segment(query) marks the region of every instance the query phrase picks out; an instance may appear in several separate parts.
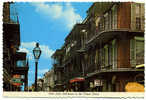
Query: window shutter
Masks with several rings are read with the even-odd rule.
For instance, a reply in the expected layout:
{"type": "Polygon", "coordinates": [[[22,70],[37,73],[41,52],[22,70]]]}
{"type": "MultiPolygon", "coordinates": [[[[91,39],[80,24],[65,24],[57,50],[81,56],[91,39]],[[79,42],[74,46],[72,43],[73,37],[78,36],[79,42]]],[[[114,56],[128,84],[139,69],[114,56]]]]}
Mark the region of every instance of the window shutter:
{"type": "Polygon", "coordinates": [[[144,64],[144,41],[142,40],[135,40],[136,42],[136,55],[135,53],[136,57],[136,65],[144,64]]]}
{"type": "Polygon", "coordinates": [[[130,41],[130,59],[131,67],[135,67],[136,66],[135,57],[135,41],[136,40],[132,39],[130,41]]]}

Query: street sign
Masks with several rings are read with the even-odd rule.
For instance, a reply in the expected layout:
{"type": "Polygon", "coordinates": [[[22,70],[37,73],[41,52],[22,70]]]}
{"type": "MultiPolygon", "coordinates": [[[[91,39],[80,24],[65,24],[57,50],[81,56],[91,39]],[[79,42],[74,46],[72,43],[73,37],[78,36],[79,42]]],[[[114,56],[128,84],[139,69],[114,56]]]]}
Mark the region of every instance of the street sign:
{"type": "Polygon", "coordinates": [[[21,79],[15,78],[13,78],[12,81],[14,83],[22,83],[21,79]]]}

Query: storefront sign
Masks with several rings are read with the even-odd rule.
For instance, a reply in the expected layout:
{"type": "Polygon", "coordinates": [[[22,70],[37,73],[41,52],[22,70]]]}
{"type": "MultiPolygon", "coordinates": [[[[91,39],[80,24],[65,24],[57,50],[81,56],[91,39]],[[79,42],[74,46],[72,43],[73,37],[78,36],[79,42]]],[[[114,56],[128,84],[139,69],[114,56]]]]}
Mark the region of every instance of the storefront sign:
{"type": "Polygon", "coordinates": [[[102,86],[102,80],[97,80],[99,79],[95,80],[94,81],[94,86],[102,86]]]}
{"type": "Polygon", "coordinates": [[[12,85],[20,87],[22,84],[23,83],[12,83],[12,85]]]}

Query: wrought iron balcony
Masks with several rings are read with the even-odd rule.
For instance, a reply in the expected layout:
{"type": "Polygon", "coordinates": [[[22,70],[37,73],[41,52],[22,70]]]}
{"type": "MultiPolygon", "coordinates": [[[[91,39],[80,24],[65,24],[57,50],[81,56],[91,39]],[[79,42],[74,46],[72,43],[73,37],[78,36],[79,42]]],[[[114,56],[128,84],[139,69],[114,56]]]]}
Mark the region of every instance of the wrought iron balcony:
{"type": "Polygon", "coordinates": [[[58,60],[54,59],[53,60],[53,66],[55,67],[59,67],[60,64],[58,60]]]}
{"type": "MultiPolygon", "coordinates": [[[[85,70],[85,75],[89,75],[97,72],[101,73],[99,72],[111,72],[126,71],[136,71],[137,70],[137,66],[141,65],[145,66],[143,65],[144,63],[144,57],[140,59],[127,59],[128,61],[127,62],[129,63],[123,63],[123,61],[121,60],[115,60],[113,64],[108,63],[110,64],[104,64],[104,65],[99,63],[98,65],[94,64],[94,63],[87,66],[87,68],[85,70]],[[119,66],[118,63],[119,63],[121,62],[121,63],[119,66]]],[[[142,71],[141,69],[140,71],[142,71]]],[[[143,70],[144,72],[144,69],[143,70]]]]}
{"type": "Polygon", "coordinates": [[[16,63],[15,68],[13,73],[18,74],[22,74],[27,73],[29,68],[28,63],[28,61],[26,59],[26,53],[22,52],[17,52],[15,56],[16,63]]]}
{"type": "Polygon", "coordinates": [[[18,13],[17,12],[15,3],[11,3],[10,6],[10,23],[17,24],[19,24],[18,13]]]}
{"type": "Polygon", "coordinates": [[[108,36],[110,32],[118,31],[137,32],[144,32],[144,23],[145,25],[144,21],[145,21],[144,17],[140,16],[142,17],[138,17],[135,19],[131,19],[131,23],[129,23],[130,27],[126,27],[124,28],[118,27],[118,20],[110,21],[112,19],[106,20],[108,21],[105,21],[105,17],[101,16],[101,18],[99,22],[97,27],[95,26],[96,28],[94,30],[88,29],[88,34],[87,38],[88,37],[85,41],[86,41],[86,45],[87,44],[96,39],[96,37],[97,37],[103,33],[107,33],[108,36]]]}
{"type": "Polygon", "coordinates": [[[12,2],[6,2],[4,3],[3,16],[3,33],[4,43],[7,45],[10,43],[14,45],[15,47],[19,47],[20,43],[20,27],[19,23],[18,16],[16,9],[16,4],[12,2]]]}

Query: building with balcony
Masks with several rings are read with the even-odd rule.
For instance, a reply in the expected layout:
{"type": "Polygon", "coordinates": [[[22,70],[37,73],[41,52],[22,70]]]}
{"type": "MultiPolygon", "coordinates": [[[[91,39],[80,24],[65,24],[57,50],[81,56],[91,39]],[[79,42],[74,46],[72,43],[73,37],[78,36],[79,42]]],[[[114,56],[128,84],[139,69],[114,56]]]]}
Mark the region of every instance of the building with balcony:
{"type": "Polygon", "coordinates": [[[52,91],[54,90],[55,83],[54,78],[55,77],[54,70],[52,69],[50,70],[44,74],[43,81],[43,91],[49,91],[47,92],[52,91]]]}
{"type": "Polygon", "coordinates": [[[66,77],[64,78],[68,80],[67,81],[66,83],[69,83],[66,86],[67,90],[70,91],[84,91],[84,79],[85,81],[84,76],[84,68],[83,64],[84,64],[81,59],[83,58],[82,54],[77,51],[82,51],[82,48],[84,48],[84,43],[83,38],[87,37],[86,36],[86,34],[85,29],[89,29],[88,28],[86,24],[81,24],[77,23],[79,24],[75,24],[73,28],[69,34],[65,39],[65,51],[66,53],[64,57],[65,57],[64,64],[64,72],[66,77]]]}
{"type": "Polygon", "coordinates": [[[3,78],[3,87],[4,91],[20,91],[21,89],[21,87],[24,83],[24,90],[28,91],[27,90],[28,80],[27,76],[28,74],[28,61],[26,59],[26,53],[20,52],[18,52],[20,44],[20,26],[17,14],[16,15],[15,7],[12,2],[5,2],[3,6],[3,73],[4,71],[3,78]],[[18,76],[21,75],[20,80],[21,78],[21,84],[14,84],[13,80],[12,82],[13,76],[18,76]]]}
{"type": "Polygon", "coordinates": [[[84,77],[83,69],[81,65],[81,54],[76,51],[81,49],[82,42],[83,43],[85,42],[81,41],[84,36],[83,30],[86,28],[86,25],[82,24],[76,24],[73,28],[69,34],[65,39],[65,43],[62,47],[61,49],[56,50],[56,51],[52,56],[52,57],[54,60],[54,65],[53,63],[55,78],[55,86],[58,91],[77,91],[76,85],[74,85],[77,81],[80,86],[80,90],[83,91],[84,87],[82,87],[83,82],[82,81],[84,80],[83,75],[84,77]]]}
{"type": "Polygon", "coordinates": [[[69,34],[65,39],[65,42],[61,49],[56,51],[54,59],[57,59],[57,63],[53,67],[58,66],[57,68],[61,67],[60,75],[56,73],[57,77],[61,77],[65,80],[61,82],[64,86],[64,90],[69,91],[94,91],[109,92],[113,91],[120,92],[125,91],[125,87],[128,82],[136,82],[140,84],[144,85],[144,3],[124,2],[96,2],[91,6],[87,12],[87,16],[84,21],[80,24],[76,24],[73,28],[69,34]]]}
{"type": "Polygon", "coordinates": [[[88,81],[85,86],[88,86],[94,88],[91,90],[100,91],[125,91],[125,85],[129,82],[134,82],[137,80],[141,81],[141,84],[144,84],[144,4],[138,3],[125,2],[121,3],[94,3],[88,11],[88,18],[83,22],[90,26],[90,29],[88,30],[86,42],[84,57],[85,62],[87,62],[85,66],[85,76],[87,81],[88,81]],[[143,68],[138,70],[137,66],[143,66],[143,68]],[[139,78],[136,76],[140,76],[139,78]]]}
{"type": "Polygon", "coordinates": [[[63,50],[60,49],[56,50],[56,52],[52,55],[53,63],[54,75],[53,80],[54,78],[54,89],[52,90],[57,91],[63,91],[64,89],[64,80],[65,82],[64,78],[64,74],[63,59],[63,53],[64,55],[63,49],[61,49],[63,50]]]}

